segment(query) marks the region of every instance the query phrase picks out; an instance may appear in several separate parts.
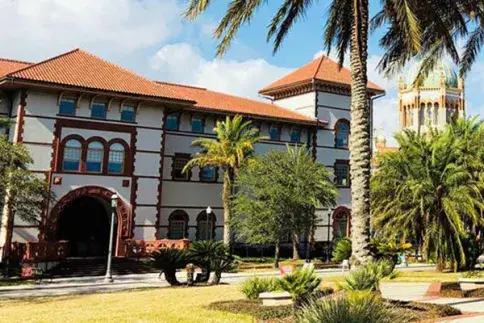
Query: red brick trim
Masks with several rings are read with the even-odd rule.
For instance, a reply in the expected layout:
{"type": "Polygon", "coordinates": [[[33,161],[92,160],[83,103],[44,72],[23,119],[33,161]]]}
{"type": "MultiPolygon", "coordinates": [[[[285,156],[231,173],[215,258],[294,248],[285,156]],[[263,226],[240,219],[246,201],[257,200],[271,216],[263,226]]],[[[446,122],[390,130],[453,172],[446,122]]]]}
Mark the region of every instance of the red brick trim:
{"type": "MultiPolygon", "coordinates": [[[[111,204],[111,196],[116,193],[101,186],[84,186],[71,191],[64,195],[56,204],[48,216],[40,227],[39,236],[39,241],[56,241],[58,229],[58,223],[59,217],[63,210],[73,201],[77,198],[84,196],[91,196],[100,198],[111,204]]],[[[116,256],[120,257],[125,255],[125,251],[123,241],[132,237],[133,235],[133,211],[130,212],[130,207],[120,197],[116,210],[118,221],[118,230],[116,238],[116,256]]]]}
{"type": "Polygon", "coordinates": [[[27,100],[28,94],[26,89],[21,89],[20,94],[20,100],[19,105],[17,109],[17,117],[16,115],[17,120],[16,131],[14,141],[14,143],[22,143],[23,141],[23,135],[25,124],[25,108],[27,104],[27,100]]]}
{"type": "Polygon", "coordinates": [[[439,282],[435,282],[431,283],[425,294],[425,297],[428,298],[438,298],[440,294],[441,287],[441,283],[439,282]]]}

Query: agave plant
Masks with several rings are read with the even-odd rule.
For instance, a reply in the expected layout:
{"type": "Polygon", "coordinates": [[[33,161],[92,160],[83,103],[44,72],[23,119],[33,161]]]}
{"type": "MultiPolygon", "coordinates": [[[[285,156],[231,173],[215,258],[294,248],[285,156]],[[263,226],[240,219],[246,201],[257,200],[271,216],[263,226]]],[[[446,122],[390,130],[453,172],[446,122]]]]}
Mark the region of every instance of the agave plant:
{"type": "Polygon", "coordinates": [[[278,280],[278,285],[279,289],[283,290],[289,293],[294,303],[294,307],[297,308],[303,304],[318,290],[322,280],[314,274],[314,269],[304,269],[302,270],[296,270],[293,274],[288,274],[284,276],[278,280]]]}
{"type": "Polygon", "coordinates": [[[152,254],[151,262],[154,267],[161,270],[160,274],[164,272],[165,278],[170,285],[180,285],[180,284],[176,277],[176,270],[179,269],[185,268],[190,261],[190,257],[186,251],[178,249],[160,249],[152,254]]]}
{"type": "Polygon", "coordinates": [[[362,322],[381,323],[402,323],[410,321],[410,318],[396,311],[390,306],[386,304],[376,295],[369,293],[354,293],[348,297],[341,297],[327,300],[323,302],[313,299],[296,314],[296,321],[303,323],[358,323],[362,322]]]}

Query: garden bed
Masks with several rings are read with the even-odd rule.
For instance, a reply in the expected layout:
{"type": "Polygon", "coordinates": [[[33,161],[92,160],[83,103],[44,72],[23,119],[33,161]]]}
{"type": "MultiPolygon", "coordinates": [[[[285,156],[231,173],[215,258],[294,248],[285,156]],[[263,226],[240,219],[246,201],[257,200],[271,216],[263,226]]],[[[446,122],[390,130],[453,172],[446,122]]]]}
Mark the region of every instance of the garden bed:
{"type": "MultiPolygon", "coordinates": [[[[275,323],[291,323],[295,322],[292,306],[290,305],[271,307],[263,306],[261,300],[235,300],[233,301],[226,301],[216,302],[209,305],[207,309],[238,314],[244,314],[249,315],[260,321],[275,323]]],[[[461,313],[459,310],[447,305],[443,305],[422,303],[397,301],[385,301],[388,305],[393,307],[398,312],[408,318],[408,322],[416,322],[428,320],[432,320],[445,317],[460,315],[461,313]]]]}
{"type": "Polygon", "coordinates": [[[461,285],[457,282],[443,282],[441,286],[441,290],[439,295],[440,297],[457,298],[484,298],[484,288],[479,288],[479,289],[463,291],[460,286],[461,285]]]}

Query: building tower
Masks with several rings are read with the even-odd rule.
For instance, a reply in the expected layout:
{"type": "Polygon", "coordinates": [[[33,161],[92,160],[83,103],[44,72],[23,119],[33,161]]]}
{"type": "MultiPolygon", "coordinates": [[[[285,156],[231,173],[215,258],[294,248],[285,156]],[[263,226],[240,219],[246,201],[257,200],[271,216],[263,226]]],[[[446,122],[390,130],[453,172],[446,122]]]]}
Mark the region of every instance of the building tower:
{"type": "Polygon", "coordinates": [[[419,86],[414,86],[415,80],[419,70],[420,64],[418,63],[411,68],[406,79],[400,76],[399,85],[399,111],[400,125],[401,129],[410,129],[421,133],[427,131],[429,126],[439,129],[443,129],[448,122],[453,118],[461,118],[465,116],[464,82],[447,62],[440,60],[435,68],[419,86]]]}

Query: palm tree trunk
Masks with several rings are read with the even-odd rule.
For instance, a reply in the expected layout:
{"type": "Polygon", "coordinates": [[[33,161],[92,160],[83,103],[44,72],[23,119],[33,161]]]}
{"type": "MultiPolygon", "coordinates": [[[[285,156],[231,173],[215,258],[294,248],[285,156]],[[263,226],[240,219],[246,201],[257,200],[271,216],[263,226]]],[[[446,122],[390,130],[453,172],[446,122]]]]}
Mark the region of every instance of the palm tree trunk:
{"type": "Polygon", "coordinates": [[[224,174],[224,179],[222,196],[224,212],[224,227],[223,240],[224,244],[230,248],[231,240],[230,223],[229,225],[230,217],[230,200],[232,188],[231,182],[231,178],[229,173],[230,172],[226,170],[224,174]]]}
{"type": "Polygon", "coordinates": [[[369,99],[367,92],[367,62],[369,7],[368,0],[353,0],[354,19],[352,28],[350,61],[351,73],[351,121],[350,152],[352,215],[352,248],[353,252],[352,259],[353,264],[357,266],[371,260],[369,249],[370,235],[370,192],[371,150],[371,127],[369,99]]]}

